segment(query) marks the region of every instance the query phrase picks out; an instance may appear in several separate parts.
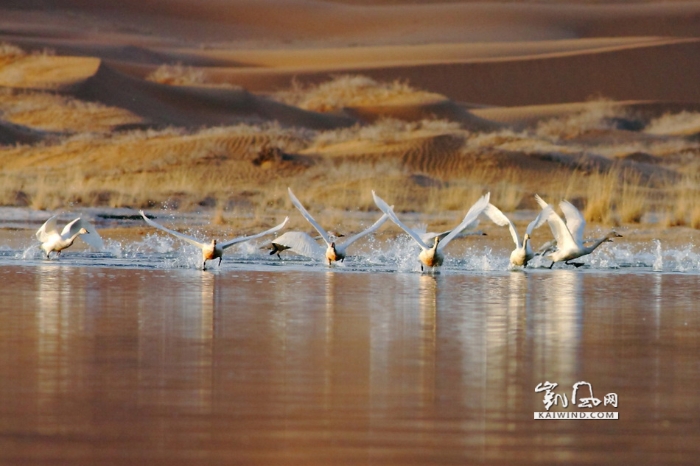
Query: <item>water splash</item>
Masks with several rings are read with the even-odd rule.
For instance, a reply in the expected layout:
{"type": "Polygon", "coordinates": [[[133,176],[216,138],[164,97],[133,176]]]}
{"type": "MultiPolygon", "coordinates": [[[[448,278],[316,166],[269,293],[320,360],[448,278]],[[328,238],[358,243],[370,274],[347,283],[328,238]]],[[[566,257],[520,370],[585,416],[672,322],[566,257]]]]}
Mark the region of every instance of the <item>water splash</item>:
{"type": "Polygon", "coordinates": [[[655,239],[654,241],[656,245],[655,256],[653,264],[653,270],[659,272],[663,271],[663,258],[661,244],[661,240],[655,239]]]}
{"type": "MultiPolygon", "coordinates": [[[[201,269],[201,250],[169,235],[154,232],[134,241],[119,241],[106,239],[104,249],[99,252],[72,247],[57,258],[52,257],[52,263],[64,265],[135,267],[170,269],[201,269]]],[[[584,264],[581,270],[600,270],[631,269],[661,272],[700,273],[700,251],[692,242],[672,247],[656,239],[643,243],[607,243],[589,255],[575,260],[584,264]]],[[[333,264],[332,269],[341,272],[381,272],[422,273],[418,259],[420,250],[412,239],[405,234],[395,238],[382,240],[370,237],[352,246],[344,263],[333,264]]],[[[479,242],[450,245],[445,252],[445,261],[439,273],[508,272],[510,249],[479,242]]],[[[245,242],[228,249],[224,256],[221,269],[260,267],[301,267],[305,270],[328,270],[326,261],[296,255],[289,252],[282,254],[282,260],[270,255],[264,247],[269,239],[253,242],[245,242]]],[[[28,265],[47,262],[36,241],[28,241],[13,248],[0,245],[0,261],[22,261],[28,265]]],[[[528,269],[548,268],[551,262],[537,255],[528,265],[528,269]]],[[[217,261],[208,264],[211,270],[218,270],[217,261]]],[[[561,263],[553,268],[570,268],[561,263]]]]}

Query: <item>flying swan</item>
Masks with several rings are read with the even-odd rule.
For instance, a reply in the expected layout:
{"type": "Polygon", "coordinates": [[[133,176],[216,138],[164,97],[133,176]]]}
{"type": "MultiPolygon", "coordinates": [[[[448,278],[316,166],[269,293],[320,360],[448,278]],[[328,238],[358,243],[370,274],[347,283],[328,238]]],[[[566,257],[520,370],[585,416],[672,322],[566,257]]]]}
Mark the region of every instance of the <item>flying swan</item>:
{"type": "MultiPolygon", "coordinates": [[[[389,218],[386,214],[381,217],[370,227],[350,237],[342,243],[338,243],[330,238],[328,233],[315,220],[308,212],[294,194],[289,187],[288,192],[293,205],[299,210],[302,215],[317,231],[327,245],[325,256],[329,266],[334,261],[339,261],[343,262],[346,256],[347,248],[353,243],[363,237],[375,231],[383,225],[389,218]]],[[[278,238],[275,242],[284,246],[288,249],[303,255],[311,257],[318,256],[318,250],[313,247],[320,248],[313,240],[310,236],[304,233],[295,232],[296,236],[286,238],[286,243],[280,243],[278,238]]]]}
{"type": "Polygon", "coordinates": [[[528,224],[526,231],[522,239],[519,236],[512,221],[499,209],[494,205],[489,203],[483,213],[496,224],[500,226],[508,226],[511,235],[515,244],[515,248],[510,255],[510,268],[520,266],[525,267],[530,260],[535,256],[530,243],[531,234],[533,230],[538,228],[545,223],[552,212],[552,206],[546,206],[533,221],[528,224]]]}
{"type": "Polygon", "coordinates": [[[240,237],[223,242],[217,242],[216,238],[208,242],[202,242],[193,237],[167,228],[150,219],[140,210],[139,212],[147,223],[153,227],[159,229],[179,238],[184,241],[189,243],[199,248],[202,252],[203,265],[201,270],[206,270],[206,262],[209,260],[219,259],[219,266],[221,263],[224,250],[236,244],[259,238],[266,235],[271,234],[283,228],[288,221],[288,217],[280,224],[270,229],[255,235],[240,237]]]}
{"type": "Polygon", "coordinates": [[[57,257],[61,255],[61,251],[71,246],[74,242],[76,238],[80,236],[83,241],[90,246],[96,249],[102,249],[104,245],[101,237],[90,223],[80,217],[73,220],[66,225],[59,234],[57,226],[57,219],[58,215],[54,215],[47,220],[35,233],[36,237],[41,243],[40,247],[49,259],[51,252],[56,252],[57,257]]]}
{"type": "Polygon", "coordinates": [[[421,235],[401,222],[395,214],[392,208],[372,190],[372,193],[375,203],[381,211],[388,215],[391,220],[413,238],[422,250],[418,258],[421,263],[421,271],[426,267],[434,268],[442,265],[444,258],[442,251],[452,239],[468,226],[472,224],[489,204],[490,192],[481,197],[469,210],[461,223],[444,236],[440,234],[436,235],[432,246],[429,246],[421,237],[421,235]]]}
{"type": "MultiPolygon", "coordinates": [[[[553,210],[549,213],[547,220],[556,242],[556,248],[545,251],[546,258],[552,261],[550,268],[557,262],[563,261],[565,264],[580,267],[584,263],[575,263],[570,261],[591,253],[604,242],[612,242],[611,238],[623,236],[612,230],[603,237],[594,240],[590,246],[584,245],[583,234],[586,222],[580,211],[570,202],[563,200],[559,205],[566,218],[566,222],[553,210]]],[[[535,194],[535,199],[543,210],[549,206],[539,195],[535,194]]]]}

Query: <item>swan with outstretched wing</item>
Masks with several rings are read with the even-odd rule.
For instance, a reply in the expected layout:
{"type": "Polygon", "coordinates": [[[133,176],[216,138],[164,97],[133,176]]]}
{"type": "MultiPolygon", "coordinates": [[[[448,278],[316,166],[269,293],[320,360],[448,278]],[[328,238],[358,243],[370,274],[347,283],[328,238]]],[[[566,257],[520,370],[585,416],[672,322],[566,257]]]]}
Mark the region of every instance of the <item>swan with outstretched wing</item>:
{"type": "Polygon", "coordinates": [[[224,250],[236,244],[255,239],[277,232],[285,226],[288,220],[287,216],[282,223],[274,227],[260,233],[254,235],[235,238],[224,242],[218,242],[215,238],[208,242],[203,242],[193,237],[170,229],[158,223],[147,217],[141,209],[140,213],[146,222],[146,223],[153,227],[168,233],[182,240],[199,248],[202,252],[203,265],[201,270],[206,270],[206,262],[210,260],[219,259],[218,265],[222,264],[221,263],[224,250]]]}
{"type": "Polygon", "coordinates": [[[420,246],[422,250],[418,258],[421,263],[421,271],[425,267],[435,268],[443,264],[444,259],[444,255],[442,251],[450,241],[459,235],[467,226],[471,225],[489,204],[490,192],[483,196],[470,208],[461,223],[444,236],[438,235],[434,236],[432,246],[422,238],[420,234],[405,225],[395,214],[392,206],[390,206],[373,191],[372,193],[376,206],[398,226],[406,232],[420,246]]]}
{"type": "MultiPolygon", "coordinates": [[[[316,221],[308,212],[291,190],[291,188],[288,188],[288,193],[293,204],[300,212],[305,219],[313,226],[322,238],[327,246],[325,253],[325,258],[330,266],[334,260],[343,262],[347,254],[347,250],[349,246],[361,238],[374,232],[382,226],[389,218],[386,214],[381,216],[375,223],[368,228],[348,238],[341,243],[337,241],[337,238],[333,239],[326,230],[322,227],[316,221]]],[[[312,248],[306,238],[302,238],[306,245],[298,244],[288,247],[293,250],[305,247],[312,248]]],[[[301,237],[297,240],[301,241],[301,237]]]]}
{"type": "Polygon", "coordinates": [[[54,215],[47,220],[35,233],[36,238],[41,242],[40,247],[46,255],[47,259],[50,258],[50,253],[55,251],[57,256],[60,256],[61,251],[73,245],[76,238],[80,237],[85,243],[94,248],[99,250],[104,247],[103,240],[94,227],[86,220],[79,217],[66,224],[64,228],[59,232],[57,224],[57,219],[58,215],[54,215]]]}
{"type": "Polygon", "coordinates": [[[533,230],[538,228],[546,222],[552,210],[551,206],[548,206],[541,211],[535,219],[528,224],[525,233],[521,239],[513,223],[502,211],[492,204],[489,204],[483,213],[496,224],[500,226],[508,226],[510,233],[515,244],[515,248],[510,255],[510,267],[524,266],[536,255],[532,249],[530,240],[533,230]]]}
{"type": "MultiPolygon", "coordinates": [[[[555,239],[556,246],[552,245],[545,253],[545,258],[552,260],[551,269],[556,262],[563,262],[568,265],[573,265],[577,267],[584,265],[583,263],[569,262],[572,260],[590,254],[604,242],[612,242],[611,238],[623,236],[613,230],[601,238],[595,239],[589,247],[584,244],[583,235],[586,223],[582,214],[574,205],[564,199],[559,205],[566,218],[566,223],[553,209],[546,218],[555,239]]],[[[535,199],[543,210],[549,206],[539,195],[535,194],[535,199]]]]}

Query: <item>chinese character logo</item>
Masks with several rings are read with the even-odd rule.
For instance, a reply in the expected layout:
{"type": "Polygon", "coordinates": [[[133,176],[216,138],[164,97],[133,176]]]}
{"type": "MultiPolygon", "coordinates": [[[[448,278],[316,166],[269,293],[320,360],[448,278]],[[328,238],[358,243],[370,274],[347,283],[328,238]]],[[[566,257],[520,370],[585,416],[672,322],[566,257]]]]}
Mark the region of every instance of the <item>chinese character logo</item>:
{"type": "MultiPolygon", "coordinates": [[[[572,405],[582,408],[592,408],[596,407],[602,403],[606,406],[611,405],[616,408],[618,407],[618,397],[616,393],[607,393],[602,401],[594,396],[592,385],[588,382],[584,381],[580,381],[573,384],[571,396],[572,405]]],[[[558,394],[554,392],[559,383],[546,381],[535,386],[535,393],[545,392],[543,403],[547,412],[554,404],[563,408],[568,408],[569,401],[566,394],[558,394]]]]}

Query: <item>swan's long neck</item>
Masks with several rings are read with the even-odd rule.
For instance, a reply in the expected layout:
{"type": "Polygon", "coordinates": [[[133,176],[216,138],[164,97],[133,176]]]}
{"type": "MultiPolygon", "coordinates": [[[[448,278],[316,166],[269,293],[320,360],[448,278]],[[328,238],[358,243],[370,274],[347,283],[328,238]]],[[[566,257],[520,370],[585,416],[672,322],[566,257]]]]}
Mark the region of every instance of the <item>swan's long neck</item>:
{"type": "Polygon", "coordinates": [[[80,230],[73,235],[64,240],[64,246],[67,247],[71,246],[74,242],[76,238],[82,234],[83,234],[80,230]]]}
{"type": "Polygon", "coordinates": [[[618,236],[614,233],[608,233],[608,234],[601,238],[594,240],[593,244],[592,245],[583,247],[583,248],[586,252],[586,254],[590,254],[592,252],[603,243],[609,241],[610,241],[611,236],[612,237],[618,236]]]}

